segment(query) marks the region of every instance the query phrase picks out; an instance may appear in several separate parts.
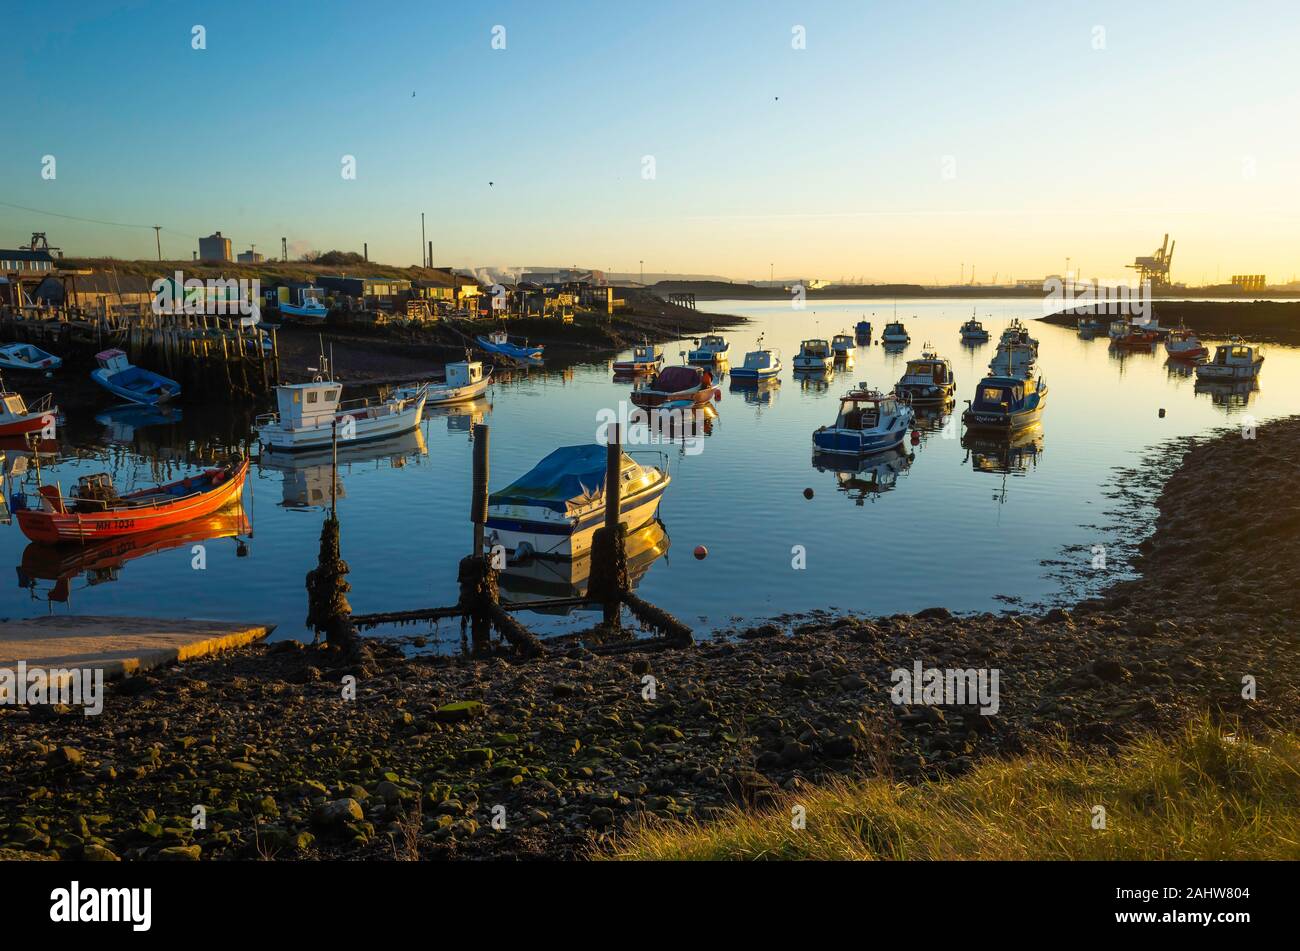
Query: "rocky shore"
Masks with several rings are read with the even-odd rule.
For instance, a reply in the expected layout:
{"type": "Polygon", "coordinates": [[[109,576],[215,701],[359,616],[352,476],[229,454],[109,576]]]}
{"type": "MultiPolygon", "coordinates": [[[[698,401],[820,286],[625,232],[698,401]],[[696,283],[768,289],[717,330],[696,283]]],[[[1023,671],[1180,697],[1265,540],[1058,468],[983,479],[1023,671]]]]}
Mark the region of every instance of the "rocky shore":
{"type": "Polygon", "coordinates": [[[888,774],[903,781],[967,772],[979,758],[1022,752],[1063,733],[1080,746],[1105,749],[1143,731],[1169,732],[1207,711],[1251,725],[1293,725],[1300,710],[1300,587],[1300,505],[1287,490],[1300,476],[1299,417],[1263,425],[1252,440],[1236,432],[1188,445],[1159,498],[1155,531],[1138,546],[1140,574],[1074,606],[1035,614],[954,616],[943,608],[879,619],[821,614],[718,633],[691,649],[603,655],[574,642],[556,644],[543,659],[471,661],[421,653],[421,639],[372,640],[360,662],[346,663],[327,650],[283,641],[133,678],[111,688],[101,717],[50,708],[0,708],[0,848],[6,856],[80,859],[575,858],[605,849],[630,817],[645,813],[708,820],[731,802],[761,806],[777,793],[839,776],[888,774]],[[974,705],[897,705],[890,697],[892,670],[924,667],[998,669],[999,710],[987,717],[974,705]],[[1243,678],[1254,678],[1255,699],[1243,698],[1243,678]]]}

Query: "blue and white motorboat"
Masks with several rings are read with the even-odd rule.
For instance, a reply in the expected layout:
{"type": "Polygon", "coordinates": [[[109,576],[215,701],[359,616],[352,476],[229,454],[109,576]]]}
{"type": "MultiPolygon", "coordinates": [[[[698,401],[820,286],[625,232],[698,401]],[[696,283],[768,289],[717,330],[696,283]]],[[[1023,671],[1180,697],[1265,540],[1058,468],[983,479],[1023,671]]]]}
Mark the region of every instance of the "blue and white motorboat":
{"type": "Polygon", "coordinates": [[[763,339],[761,335],[758,340],[758,349],[746,353],[743,366],[731,369],[732,382],[753,382],[776,378],[781,370],[781,362],[779,352],[763,346],[763,339]]]}
{"type": "Polygon", "coordinates": [[[943,405],[953,399],[955,391],[955,379],[950,362],[927,348],[919,359],[909,360],[904,374],[895,387],[895,393],[913,405],[943,405]]]}
{"type": "Polygon", "coordinates": [[[330,310],[318,296],[319,288],[309,287],[300,289],[297,304],[287,299],[278,303],[278,308],[282,316],[295,322],[312,325],[318,325],[325,321],[330,310]]]}
{"type": "Polygon", "coordinates": [[[832,336],[832,350],[835,361],[841,364],[852,365],[856,346],[854,337],[846,332],[832,336]]]}
{"type": "Polygon", "coordinates": [[[824,453],[859,456],[887,450],[899,446],[907,435],[914,419],[914,412],[911,407],[893,395],[869,389],[865,384],[860,384],[841,398],[838,416],[833,425],[820,427],[813,434],[814,451],[824,453]]]}
{"type": "Polygon", "coordinates": [[[544,345],[530,345],[525,338],[512,337],[503,330],[497,330],[485,335],[476,335],[476,341],[481,348],[491,353],[496,353],[517,360],[536,360],[543,357],[544,345]]]}
{"type": "Polygon", "coordinates": [[[1229,343],[1216,346],[1215,356],[1210,360],[1196,366],[1195,371],[1199,381],[1213,381],[1217,382],[1247,380],[1252,380],[1258,377],[1265,358],[1258,350],[1245,344],[1240,337],[1230,337],[1229,343]]]}
{"type": "Polygon", "coordinates": [[[62,359],[27,343],[13,343],[0,346],[0,370],[45,372],[49,372],[59,368],[62,364],[62,359]]]}
{"type": "Polygon", "coordinates": [[[1040,421],[1048,390],[1041,376],[1028,378],[1014,375],[990,375],[979,382],[974,401],[968,401],[968,407],[962,418],[968,430],[988,431],[1004,433],[1016,432],[1040,421]]]}
{"type": "Polygon", "coordinates": [[[807,339],[801,342],[800,349],[793,361],[794,371],[817,372],[824,371],[833,367],[834,358],[829,343],[824,339],[807,339]]]}
{"type": "MultiPolygon", "coordinates": [[[[557,448],[517,481],[488,497],[487,547],[503,546],[514,560],[530,556],[572,559],[589,552],[595,531],[604,525],[607,446],[592,444],[557,448]]],[[[621,465],[620,520],[631,534],[655,519],[660,500],[671,479],[665,470],[655,466],[641,465],[623,452],[621,465]]]]}
{"type": "Polygon", "coordinates": [[[704,335],[697,343],[696,347],[688,352],[688,362],[698,364],[709,364],[723,362],[729,360],[729,344],[722,336],[714,334],[704,335]]]}
{"type": "Polygon", "coordinates": [[[855,336],[858,343],[865,345],[870,343],[872,334],[872,326],[871,322],[864,319],[859,321],[855,327],[855,336]]]}
{"type": "Polygon", "coordinates": [[[885,328],[881,336],[882,345],[891,346],[905,345],[910,343],[911,338],[904,324],[898,321],[891,321],[885,328]]]}
{"type": "Polygon", "coordinates": [[[119,349],[109,349],[95,355],[100,366],[91,373],[92,380],[115,395],[134,403],[152,406],[168,403],[180,395],[181,387],[177,382],[154,372],[131,364],[126,354],[119,349]]]}
{"type": "Polygon", "coordinates": [[[391,392],[390,397],[399,400],[415,400],[421,393],[425,393],[425,406],[450,405],[472,401],[482,395],[491,383],[492,368],[484,369],[482,362],[468,360],[445,364],[445,379],[440,382],[429,382],[399,387],[391,392]]]}

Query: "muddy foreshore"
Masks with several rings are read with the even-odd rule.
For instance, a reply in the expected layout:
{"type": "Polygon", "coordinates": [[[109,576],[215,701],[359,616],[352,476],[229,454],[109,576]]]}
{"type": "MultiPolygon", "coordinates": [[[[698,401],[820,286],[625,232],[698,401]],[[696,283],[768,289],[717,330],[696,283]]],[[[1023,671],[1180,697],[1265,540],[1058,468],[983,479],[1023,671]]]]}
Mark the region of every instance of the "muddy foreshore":
{"type": "Polygon", "coordinates": [[[1252,441],[1235,432],[1168,449],[1183,456],[1158,497],[1155,531],[1137,547],[1140,575],[1064,610],[955,617],[942,608],[886,618],[813,615],[717,634],[689,649],[604,656],[570,642],[539,660],[470,660],[420,654],[421,639],[373,640],[361,662],[341,667],[328,650],[278,642],[136,677],[112,686],[100,717],[65,710],[0,708],[0,847],[8,857],[165,859],[300,858],[561,858],[588,855],[639,813],[707,819],[728,802],[762,805],[774,792],[836,776],[887,772],[905,781],[963,772],[979,757],[1014,754],[1064,732],[1076,745],[1105,747],[1143,730],[1170,731],[1206,710],[1252,725],[1294,725],[1300,706],[1300,505],[1289,490],[1300,478],[1300,417],[1262,425],[1252,441]],[[924,667],[999,669],[999,710],[987,717],[972,706],[896,706],[890,699],[892,669],[924,667]],[[356,700],[342,698],[347,675],[357,677],[356,700]],[[1243,699],[1244,677],[1255,678],[1257,698],[1243,699]],[[206,827],[193,828],[201,805],[206,827]]]}

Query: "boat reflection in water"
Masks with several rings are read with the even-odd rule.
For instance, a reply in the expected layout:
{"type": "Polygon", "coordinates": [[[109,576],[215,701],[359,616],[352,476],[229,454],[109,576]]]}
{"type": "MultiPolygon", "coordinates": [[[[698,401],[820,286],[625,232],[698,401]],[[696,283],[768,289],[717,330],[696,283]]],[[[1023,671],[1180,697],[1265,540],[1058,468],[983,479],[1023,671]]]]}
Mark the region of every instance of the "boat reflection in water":
{"type": "Polygon", "coordinates": [[[220,539],[237,539],[229,548],[237,558],[248,554],[247,542],[238,536],[252,537],[251,522],[239,502],[211,515],[148,532],[144,532],[73,547],[31,542],[25,549],[17,571],[19,586],[30,590],[34,599],[41,582],[53,582],[50,590],[43,596],[45,600],[62,603],[70,600],[73,580],[83,574],[88,587],[114,581],[128,562],[150,555],[220,539]]]}
{"type": "Polygon", "coordinates": [[[793,372],[794,379],[798,381],[802,391],[821,392],[827,391],[835,378],[835,371],[833,367],[828,367],[824,369],[814,369],[808,370],[796,368],[793,372]]]}
{"type": "MultiPolygon", "coordinates": [[[[498,580],[501,599],[510,604],[550,598],[582,598],[587,596],[591,567],[590,549],[572,560],[562,560],[535,557],[509,565],[498,573],[498,580]]],[[[666,554],[670,546],[670,539],[662,523],[657,519],[626,536],[626,548],[630,585],[634,589],[654,562],[666,554]]],[[[577,607],[569,606],[537,607],[539,613],[567,615],[577,607]]]]}
{"type": "Polygon", "coordinates": [[[926,435],[943,431],[947,433],[949,438],[954,438],[957,433],[959,419],[953,410],[952,403],[941,406],[914,406],[913,428],[921,433],[926,435]]]}
{"type": "Polygon", "coordinates": [[[732,376],[730,380],[730,392],[739,395],[746,404],[766,406],[772,405],[775,401],[780,389],[780,379],[776,377],[753,379],[739,378],[732,376]]]}
{"type": "Polygon", "coordinates": [[[1194,386],[1194,392],[1198,395],[1209,395],[1214,405],[1222,407],[1228,410],[1245,407],[1252,401],[1259,388],[1258,379],[1231,381],[1213,381],[1197,380],[1194,386]]]}
{"type": "MultiPolygon", "coordinates": [[[[331,449],[307,453],[287,454],[264,454],[259,461],[259,470],[282,471],[282,506],[288,508],[327,507],[331,501],[331,476],[333,457],[331,449]]],[[[428,454],[423,433],[419,428],[406,433],[389,439],[350,445],[344,440],[338,443],[339,480],[336,489],[336,498],[344,498],[343,478],[351,472],[351,467],[372,464],[401,469],[411,461],[428,454]]]]}
{"type": "Polygon", "coordinates": [[[105,428],[105,437],[108,442],[127,445],[134,444],[137,431],[146,427],[179,423],[182,418],[182,412],[178,407],[132,404],[113,407],[96,415],[94,420],[105,428]]]}
{"type": "Polygon", "coordinates": [[[845,493],[859,506],[894,488],[900,475],[904,474],[912,464],[913,456],[899,448],[862,457],[814,452],[812,464],[820,472],[834,472],[838,491],[845,493]]]}
{"type": "Polygon", "coordinates": [[[1035,424],[1009,436],[967,431],[962,437],[961,445],[967,452],[966,459],[974,471],[1002,475],[1002,485],[993,495],[993,499],[1001,503],[1006,501],[1006,479],[1008,475],[1022,477],[1036,466],[1044,447],[1044,435],[1040,424],[1035,424]]]}
{"type": "Polygon", "coordinates": [[[482,423],[491,412],[493,404],[485,397],[480,397],[471,401],[454,405],[440,406],[426,403],[423,417],[426,421],[445,420],[448,434],[471,434],[474,425],[482,423]]]}

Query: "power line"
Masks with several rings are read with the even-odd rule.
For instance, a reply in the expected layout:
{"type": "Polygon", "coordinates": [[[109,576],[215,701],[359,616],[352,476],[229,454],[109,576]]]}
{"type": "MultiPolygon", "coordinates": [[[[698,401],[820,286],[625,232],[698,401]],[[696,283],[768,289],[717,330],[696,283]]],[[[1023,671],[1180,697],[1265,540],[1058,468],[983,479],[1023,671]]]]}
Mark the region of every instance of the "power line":
{"type": "Polygon", "coordinates": [[[0,201],[0,206],[11,208],[37,214],[55,217],[62,219],[107,226],[148,230],[159,227],[169,233],[194,240],[198,240],[197,236],[192,235],[165,227],[151,225],[135,224],[109,221],[59,213],[42,210],[7,202],[0,201]]]}

